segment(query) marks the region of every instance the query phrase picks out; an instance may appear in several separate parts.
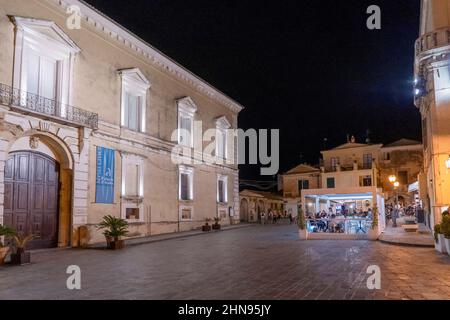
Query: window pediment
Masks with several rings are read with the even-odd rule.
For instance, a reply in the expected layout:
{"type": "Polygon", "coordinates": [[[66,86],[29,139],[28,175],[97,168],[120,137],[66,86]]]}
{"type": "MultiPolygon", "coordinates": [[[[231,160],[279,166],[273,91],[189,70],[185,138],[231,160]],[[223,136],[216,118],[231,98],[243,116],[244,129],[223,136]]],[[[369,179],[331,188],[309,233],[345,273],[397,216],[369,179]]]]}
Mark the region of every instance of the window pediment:
{"type": "Polygon", "coordinates": [[[182,98],[177,100],[177,104],[180,111],[187,113],[190,115],[192,115],[197,112],[198,109],[197,106],[193,100],[189,97],[184,97],[182,98]]]}
{"type": "Polygon", "coordinates": [[[130,86],[128,87],[132,88],[136,88],[141,91],[147,91],[150,87],[150,83],[149,81],[141,71],[137,68],[131,68],[127,69],[122,69],[117,72],[121,75],[124,85],[130,86]]]}
{"type": "Polygon", "coordinates": [[[67,53],[79,53],[81,50],[75,43],[55,22],[47,20],[38,19],[15,16],[10,16],[11,21],[13,22],[17,29],[23,32],[26,39],[31,42],[35,42],[37,44],[44,45],[51,44],[52,48],[57,50],[64,51],[67,53]]]}
{"type": "Polygon", "coordinates": [[[216,119],[216,126],[219,128],[223,129],[227,129],[231,127],[231,123],[229,122],[225,116],[222,116],[216,119]]]}

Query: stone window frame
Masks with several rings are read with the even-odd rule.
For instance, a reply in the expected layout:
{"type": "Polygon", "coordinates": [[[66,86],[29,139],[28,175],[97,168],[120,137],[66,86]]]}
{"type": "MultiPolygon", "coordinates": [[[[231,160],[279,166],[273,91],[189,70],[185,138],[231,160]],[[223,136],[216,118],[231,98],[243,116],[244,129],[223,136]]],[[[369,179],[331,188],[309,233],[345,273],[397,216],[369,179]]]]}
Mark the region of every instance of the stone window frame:
{"type": "Polygon", "coordinates": [[[27,92],[27,86],[26,82],[27,76],[27,68],[25,67],[27,50],[32,50],[38,53],[40,57],[47,57],[57,61],[57,65],[56,86],[55,90],[56,94],[56,101],[61,104],[61,117],[66,115],[65,105],[72,105],[72,92],[75,57],[81,50],[59,26],[55,22],[47,20],[14,16],[9,16],[10,20],[14,23],[15,27],[14,55],[13,76],[13,86],[19,89],[23,92],[27,92]]]}
{"type": "Polygon", "coordinates": [[[228,146],[228,137],[227,130],[231,128],[231,124],[227,119],[225,116],[222,116],[216,119],[216,150],[215,154],[217,158],[225,160],[229,158],[228,151],[229,151],[228,146]],[[223,143],[224,147],[223,154],[219,154],[219,133],[224,139],[223,143]]]}
{"type": "Polygon", "coordinates": [[[220,204],[228,204],[228,175],[218,174],[217,177],[217,203],[220,204]],[[222,181],[224,185],[224,201],[222,202],[220,201],[219,186],[219,182],[222,181]]]}
{"type": "Polygon", "coordinates": [[[143,203],[144,197],[144,159],[137,155],[130,154],[125,152],[121,152],[121,198],[122,202],[121,207],[121,217],[131,223],[141,222],[145,222],[144,213],[144,207],[143,203]],[[127,195],[125,190],[126,186],[126,166],[129,164],[134,164],[138,166],[138,195],[127,195]],[[139,219],[126,219],[126,208],[135,208],[139,209],[139,219]]]}
{"type": "Polygon", "coordinates": [[[121,118],[120,121],[121,127],[134,131],[144,133],[146,132],[146,124],[147,120],[146,113],[148,97],[148,92],[151,86],[149,81],[141,71],[137,68],[130,68],[128,69],[124,69],[118,70],[118,74],[120,75],[121,79],[121,108],[120,114],[121,118]],[[138,125],[138,129],[132,129],[128,127],[125,123],[126,99],[127,95],[132,95],[139,98],[138,100],[140,104],[139,106],[138,125]]]}
{"type": "Polygon", "coordinates": [[[194,148],[194,132],[193,134],[194,126],[195,115],[198,109],[194,101],[189,97],[185,97],[177,100],[177,141],[179,145],[190,148],[194,148]],[[190,125],[190,135],[188,143],[182,141],[181,120],[183,118],[189,118],[191,122],[190,125]]]}
{"type": "Polygon", "coordinates": [[[179,170],[178,179],[178,197],[179,201],[189,202],[190,201],[194,201],[194,168],[189,166],[179,165],[178,172],[179,170]],[[187,174],[188,176],[188,187],[189,185],[188,194],[188,199],[182,199],[181,194],[182,196],[181,185],[181,175],[183,174],[187,174]]]}

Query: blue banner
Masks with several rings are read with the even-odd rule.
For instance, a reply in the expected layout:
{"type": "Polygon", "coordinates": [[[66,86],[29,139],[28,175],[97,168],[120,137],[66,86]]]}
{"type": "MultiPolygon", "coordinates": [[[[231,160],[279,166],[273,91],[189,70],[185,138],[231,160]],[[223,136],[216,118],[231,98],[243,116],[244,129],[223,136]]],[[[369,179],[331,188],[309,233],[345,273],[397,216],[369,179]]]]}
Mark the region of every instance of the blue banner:
{"type": "Polygon", "coordinates": [[[97,147],[96,153],[97,159],[96,188],[96,203],[101,203],[110,204],[114,203],[114,177],[115,169],[114,171],[115,161],[115,152],[114,150],[101,147],[97,147]]]}

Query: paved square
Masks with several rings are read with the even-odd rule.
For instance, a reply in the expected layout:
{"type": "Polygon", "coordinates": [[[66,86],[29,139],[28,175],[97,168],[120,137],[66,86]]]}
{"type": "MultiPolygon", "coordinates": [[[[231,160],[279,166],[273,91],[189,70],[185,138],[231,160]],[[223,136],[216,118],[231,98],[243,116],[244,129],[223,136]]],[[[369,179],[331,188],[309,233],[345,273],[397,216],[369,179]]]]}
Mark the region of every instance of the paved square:
{"type": "Polygon", "coordinates": [[[179,239],[175,239],[129,247],[122,251],[115,252],[103,250],[56,250],[32,254],[33,264],[21,267],[0,267],[0,299],[450,299],[450,257],[438,254],[431,248],[402,247],[367,241],[298,241],[296,226],[282,225],[278,226],[267,225],[249,227],[179,239]],[[82,290],[66,290],[66,268],[70,265],[79,265],[82,272],[82,290]],[[367,277],[366,270],[369,265],[378,265],[381,269],[381,290],[368,290],[366,284],[367,277]]]}

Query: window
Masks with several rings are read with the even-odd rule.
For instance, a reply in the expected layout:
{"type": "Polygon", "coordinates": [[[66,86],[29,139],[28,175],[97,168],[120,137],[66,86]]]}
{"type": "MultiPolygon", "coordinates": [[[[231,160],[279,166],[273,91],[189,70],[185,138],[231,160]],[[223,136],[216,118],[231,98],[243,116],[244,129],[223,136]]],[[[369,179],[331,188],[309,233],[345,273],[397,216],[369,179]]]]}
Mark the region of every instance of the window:
{"type": "Polygon", "coordinates": [[[188,167],[184,166],[180,166],[179,169],[179,199],[184,201],[193,200],[193,168],[188,167]]]}
{"type": "Polygon", "coordinates": [[[180,209],[180,219],[183,220],[192,220],[193,216],[192,217],[193,209],[192,207],[181,206],[180,209]]]}
{"type": "Polygon", "coordinates": [[[370,176],[362,176],[360,179],[360,186],[372,186],[372,177],[370,176]]]}
{"type": "Polygon", "coordinates": [[[50,57],[45,56],[30,48],[28,48],[25,52],[26,69],[24,71],[24,78],[26,78],[26,91],[33,94],[39,95],[47,99],[56,100],[57,76],[58,62],[50,57]]]}
{"type": "Polygon", "coordinates": [[[331,160],[331,167],[332,171],[337,171],[337,167],[339,166],[339,158],[335,157],[332,157],[331,160]]]}
{"type": "Polygon", "coordinates": [[[327,188],[335,188],[335,178],[333,177],[329,178],[328,177],[326,181],[327,183],[327,188]]]}
{"type": "Polygon", "coordinates": [[[145,132],[146,128],[146,114],[147,92],[150,87],[150,83],[139,69],[135,68],[129,69],[118,70],[122,78],[122,91],[121,114],[121,125],[131,130],[141,132],[145,132]]]}
{"type": "Polygon", "coordinates": [[[183,146],[191,148],[194,147],[193,132],[194,119],[194,115],[197,111],[197,107],[193,101],[190,97],[186,97],[177,101],[178,109],[178,143],[183,146]]]}
{"type": "Polygon", "coordinates": [[[373,162],[372,154],[364,154],[363,157],[363,168],[366,169],[371,169],[372,167],[372,160],[373,162]]]}
{"type": "Polygon", "coordinates": [[[383,155],[384,160],[386,161],[390,161],[390,152],[385,152],[383,155]]]}
{"type": "Polygon", "coordinates": [[[121,153],[122,161],[122,186],[121,190],[122,200],[122,218],[130,221],[131,222],[140,221],[140,222],[144,221],[143,207],[144,187],[144,180],[143,159],[139,156],[123,152],[121,153]]]}
{"type": "Polygon", "coordinates": [[[228,202],[227,193],[228,182],[228,178],[227,176],[219,175],[217,181],[217,201],[220,203],[226,203],[228,202]]]}
{"type": "Polygon", "coordinates": [[[309,189],[309,180],[298,180],[298,190],[300,191],[304,189],[309,189]]]}
{"type": "Polygon", "coordinates": [[[216,136],[217,140],[217,147],[216,145],[217,152],[217,156],[220,158],[226,158],[226,147],[227,141],[226,136],[226,132],[225,130],[221,128],[217,128],[216,136]]]}
{"type": "Polygon", "coordinates": [[[231,126],[230,122],[229,122],[224,115],[216,120],[216,156],[221,159],[227,159],[228,157],[228,146],[227,131],[231,126]]]}
{"type": "Polygon", "coordinates": [[[39,99],[32,97],[28,97],[24,94],[20,104],[25,106],[34,108],[36,112],[49,114],[61,117],[65,116],[67,112],[66,105],[71,105],[71,91],[70,89],[75,55],[81,51],[76,45],[55,23],[51,21],[19,17],[11,17],[16,27],[15,32],[14,72],[13,79],[14,87],[22,91],[48,99],[49,100],[39,99]],[[56,107],[57,102],[59,107],[56,107]]]}

